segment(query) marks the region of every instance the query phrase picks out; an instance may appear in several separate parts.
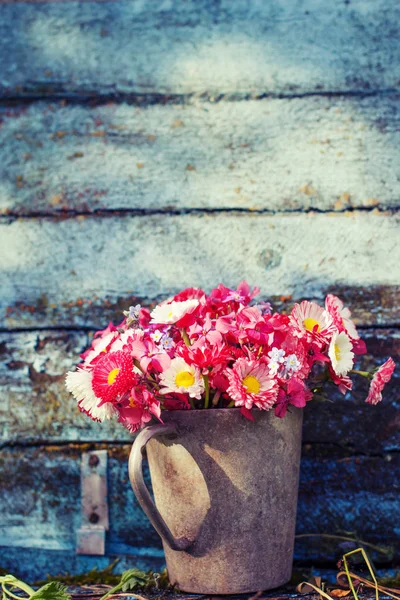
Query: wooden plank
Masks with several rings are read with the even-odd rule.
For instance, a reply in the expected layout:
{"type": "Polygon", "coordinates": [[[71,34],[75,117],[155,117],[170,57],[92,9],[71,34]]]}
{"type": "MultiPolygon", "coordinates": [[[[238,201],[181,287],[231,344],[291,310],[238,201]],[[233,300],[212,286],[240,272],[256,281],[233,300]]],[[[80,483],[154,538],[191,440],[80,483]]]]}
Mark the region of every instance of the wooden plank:
{"type": "MultiPolygon", "coordinates": [[[[396,524],[398,523],[400,492],[400,454],[395,452],[373,457],[339,455],[333,446],[324,445],[324,454],[314,446],[303,448],[299,502],[297,520],[297,533],[301,535],[313,533],[348,535],[351,531],[355,537],[366,542],[375,543],[381,548],[387,551],[386,555],[381,553],[376,556],[377,561],[398,564],[400,546],[396,524]]],[[[297,556],[305,560],[315,560],[322,564],[326,561],[340,558],[346,545],[343,541],[309,537],[297,540],[297,556]]]]}
{"type": "MultiPolygon", "coordinates": [[[[393,524],[397,522],[400,507],[400,453],[394,453],[371,457],[350,457],[334,448],[325,446],[325,455],[306,449],[302,461],[300,492],[297,523],[297,534],[314,533],[338,534],[344,530],[356,532],[363,541],[394,548],[393,555],[395,560],[400,558],[400,532],[393,524]]],[[[80,454],[86,446],[72,445],[60,447],[2,449],[0,476],[2,494],[0,499],[2,519],[0,527],[3,555],[10,548],[19,548],[23,560],[24,548],[65,552],[71,555],[75,548],[76,529],[79,525],[79,482],[80,454]]],[[[110,530],[108,534],[107,553],[161,558],[159,539],[134,499],[127,476],[127,459],[130,446],[107,446],[109,457],[109,488],[110,530]]],[[[333,560],[337,554],[338,544],[327,553],[325,545],[315,540],[306,546],[309,560],[333,560]]],[[[303,539],[296,552],[297,560],[305,556],[303,539]]]]}
{"type": "Polygon", "coordinates": [[[116,561],[118,561],[114,568],[113,573],[119,573],[132,568],[137,568],[145,571],[152,570],[159,573],[165,568],[165,560],[163,556],[141,556],[117,554],[109,554],[105,556],[89,556],[77,555],[74,550],[50,550],[46,549],[10,547],[0,547],[0,572],[10,573],[24,581],[31,583],[44,580],[49,576],[53,578],[58,575],[63,576],[65,582],[67,575],[86,574],[93,570],[101,571],[116,561]]]}
{"type": "MultiPolygon", "coordinates": [[[[394,377],[385,389],[384,400],[380,405],[372,407],[364,402],[368,384],[364,378],[352,376],[355,385],[352,392],[344,396],[335,389],[329,394],[329,398],[332,402],[311,403],[305,412],[303,440],[306,444],[323,443],[334,443],[351,452],[373,455],[389,451],[400,451],[400,387],[396,380],[400,375],[398,367],[394,377]]],[[[386,358],[391,355],[399,365],[400,353],[400,330],[373,330],[362,332],[363,339],[367,342],[368,353],[358,362],[359,368],[370,370],[383,363],[386,358]]]]}
{"type": "MultiPolygon", "coordinates": [[[[172,216],[157,215],[142,217],[79,218],[56,222],[52,220],[25,220],[0,224],[0,243],[2,288],[0,294],[0,323],[10,328],[47,326],[90,325],[93,296],[102,301],[108,296],[115,302],[122,297],[156,298],[163,294],[168,295],[186,286],[195,285],[209,289],[223,280],[226,285],[237,285],[244,277],[252,284],[260,285],[263,297],[276,295],[321,296],[329,288],[334,290],[344,285],[358,287],[358,294],[362,299],[362,289],[377,285],[398,286],[399,255],[397,239],[398,227],[396,217],[370,213],[346,213],[338,215],[313,214],[261,215],[242,214],[214,215],[203,214],[172,216]],[[65,313],[64,307],[70,304],[70,312],[65,313]]],[[[385,301],[383,307],[375,306],[369,322],[379,323],[383,313],[391,324],[398,321],[398,304],[385,301]]]]}
{"type": "Polygon", "coordinates": [[[79,360],[79,355],[88,344],[88,336],[82,333],[55,331],[14,334],[0,334],[1,363],[0,370],[0,442],[5,443],[16,442],[27,444],[42,441],[50,442],[112,440],[130,442],[132,437],[125,428],[115,422],[95,423],[79,412],[71,396],[66,392],[64,383],[65,375],[79,360]]]}
{"type": "Polygon", "coordinates": [[[140,109],[133,106],[111,104],[95,107],[39,103],[29,107],[3,108],[0,112],[0,212],[13,215],[63,215],[66,211],[89,213],[100,210],[141,211],[212,209],[240,209],[272,211],[298,211],[302,210],[337,211],[355,208],[386,210],[399,207],[400,122],[399,95],[360,98],[348,97],[316,97],[208,104],[153,106],[140,109]]]}
{"type": "MultiPolygon", "coordinates": [[[[60,302],[56,305],[49,302],[47,295],[43,293],[33,304],[17,301],[11,306],[7,306],[5,323],[12,330],[27,327],[33,330],[43,326],[54,325],[69,327],[84,327],[94,330],[103,329],[106,322],[112,321],[117,325],[121,320],[123,310],[127,310],[130,305],[140,302],[144,305],[151,307],[154,303],[165,299],[166,294],[161,293],[151,298],[140,298],[134,295],[132,291],[127,291],[124,297],[113,294],[104,294],[100,297],[96,294],[68,301],[60,302]]],[[[312,300],[323,303],[325,294],[334,293],[343,299],[346,305],[352,308],[354,319],[359,326],[390,326],[399,324],[400,320],[399,306],[397,302],[399,291],[399,285],[375,285],[364,288],[336,284],[322,289],[313,295],[306,292],[286,296],[270,294],[268,298],[274,309],[286,312],[291,310],[293,303],[305,299],[312,300]]]]}
{"type": "MultiPolygon", "coordinates": [[[[58,331],[0,334],[1,363],[0,370],[0,441],[4,444],[26,444],[96,441],[132,442],[132,436],[121,426],[113,422],[95,423],[77,411],[74,399],[64,389],[64,373],[79,361],[78,354],[87,346],[87,337],[84,333],[58,331]]],[[[365,404],[366,385],[363,379],[353,376],[355,387],[352,393],[344,397],[334,388],[329,396],[332,403],[311,403],[305,412],[303,439],[305,444],[319,444],[334,443],[354,453],[376,454],[400,449],[399,409],[400,405],[400,374],[397,370],[392,381],[385,390],[384,401],[377,408],[365,404]]],[[[400,357],[400,331],[391,329],[362,331],[370,353],[359,362],[359,368],[371,368],[382,363],[390,354],[397,361],[400,357]]]]}
{"type": "Polygon", "coordinates": [[[13,3],[2,5],[0,23],[1,90],[4,97],[25,94],[132,94],[282,94],[385,89],[398,87],[400,78],[399,32],[400,10],[396,0],[365,0],[349,4],[327,3],[320,0],[276,3],[241,0],[225,0],[216,4],[211,0],[180,2],[176,0],[161,3],[156,0],[146,2],[125,0],[118,2],[13,3]]]}
{"type": "MultiPolygon", "coordinates": [[[[2,490],[0,536],[2,546],[34,548],[75,552],[77,530],[80,525],[80,475],[81,453],[94,446],[76,444],[68,446],[48,446],[35,448],[5,449],[1,450],[0,469],[0,489],[2,490]]],[[[136,503],[129,481],[127,467],[130,445],[118,446],[108,445],[109,495],[108,493],[110,527],[107,543],[107,553],[160,556],[161,545],[157,534],[149,526],[147,518],[136,503]]]]}

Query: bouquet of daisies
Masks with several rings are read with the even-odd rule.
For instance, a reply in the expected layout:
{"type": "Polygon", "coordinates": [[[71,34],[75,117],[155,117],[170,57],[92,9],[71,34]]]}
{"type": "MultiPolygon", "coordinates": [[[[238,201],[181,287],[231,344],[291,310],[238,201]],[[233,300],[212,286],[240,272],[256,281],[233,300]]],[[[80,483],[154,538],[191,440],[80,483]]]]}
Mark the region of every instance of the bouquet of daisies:
{"type": "Polygon", "coordinates": [[[353,370],[355,356],[366,352],[365,343],[360,339],[348,308],[334,295],[327,295],[324,307],[308,300],[295,305],[289,315],[273,312],[268,302],[253,300],[259,291],[243,281],[235,291],[221,284],[207,295],[202,289],[188,288],[157,306],[151,311],[139,305],[131,306],[118,326],[112,324],[95,334],[91,347],[81,355],[82,363],[66,376],[66,386],[78,402],[79,409],[97,421],[116,417],[130,432],[135,432],[154,419],[162,420],[162,410],[189,410],[239,407],[244,416],[252,420],[252,410],[274,410],[276,417],[284,417],[290,406],[303,407],[314,397],[321,396],[325,384],[332,381],[343,394],[352,389],[350,374],[359,374],[371,380],[366,402],[376,404],[381,400],[383,387],[390,379],[395,366],[391,357],[374,373],[353,370]]]}

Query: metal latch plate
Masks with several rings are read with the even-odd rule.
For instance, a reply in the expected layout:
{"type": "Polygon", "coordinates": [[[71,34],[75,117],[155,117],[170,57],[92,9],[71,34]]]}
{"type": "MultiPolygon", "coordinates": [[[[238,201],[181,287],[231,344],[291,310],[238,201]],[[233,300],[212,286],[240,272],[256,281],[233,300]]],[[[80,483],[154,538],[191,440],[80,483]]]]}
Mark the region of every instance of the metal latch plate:
{"type": "Polygon", "coordinates": [[[83,453],[81,463],[81,501],[82,519],[81,526],[77,534],[77,554],[100,555],[105,555],[105,544],[106,532],[109,527],[108,505],[107,498],[107,451],[104,450],[83,453]]]}

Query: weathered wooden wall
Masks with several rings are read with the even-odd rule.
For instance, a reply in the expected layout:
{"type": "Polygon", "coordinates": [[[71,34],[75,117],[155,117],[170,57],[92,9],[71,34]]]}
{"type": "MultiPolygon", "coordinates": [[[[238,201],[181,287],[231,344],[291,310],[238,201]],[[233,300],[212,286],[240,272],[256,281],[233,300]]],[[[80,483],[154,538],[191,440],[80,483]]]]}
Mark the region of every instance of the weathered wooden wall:
{"type": "MultiPolygon", "coordinates": [[[[370,367],[400,353],[398,211],[400,204],[400,6],[393,0],[346,0],[329,4],[321,0],[244,1],[108,0],[100,2],[6,2],[0,5],[0,344],[0,567],[33,579],[65,570],[76,572],[103,566],[119,555],[121,568],[134,564],[157,569],[163,561],[160,543],[134,499],[127,478],[127,456],[131,439],[119,425],[97,425],[79,414],[63,388],[63,374],[75,363],[91,334],[136,299],[148,304],[188,285],[237,284],[244,276],[279,307],[304,297],[320,300],[327,291],[337,293],[350,305],[370,351],[360,364],[370,367]],[[75,554],[80,498],[80,456],[85,449],[107,447],[109,454],[110,525],[106,557],[82,557],[75,554]]],[[[400,564],[400,403],[398,372],[378,408],[364,405],[365,387],[359,383],[352,398],[333,394],[334,404],[315,404],[306,413],[297,534],[352,534],[391,551],[374,555],[378,563],[400,564]]],[[[309,564],[332,564],[341,549],[340,541],[298,537],[296,558],[309,564]]]]}

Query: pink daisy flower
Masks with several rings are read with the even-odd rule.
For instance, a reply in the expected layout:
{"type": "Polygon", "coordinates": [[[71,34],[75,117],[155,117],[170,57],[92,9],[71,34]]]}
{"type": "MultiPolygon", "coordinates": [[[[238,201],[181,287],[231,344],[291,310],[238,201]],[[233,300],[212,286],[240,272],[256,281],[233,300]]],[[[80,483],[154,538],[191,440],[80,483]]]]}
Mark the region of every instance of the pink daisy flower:
{"type": "Polygon", "coordinates": [[[371,381],[368,395],[366,399],[367,403],[374,405],[378,404],[382,399],[382,392],[385,386],[385,384],[389,382],[395,368],[395,364],[392,358],[390,358],[382,365],[381,365],[374,375],[371,381]]]}
{"type": "Polygon", "coordinates": [[[326,297],[325,304],[326,309],[333,319],[335,325],[339,332],[345,331],[349,337],[355,340],[360,339],[354,323],[351,318],[351,312],[348,308],[344,306],[343,302],[336,296],[330,294],[326,297]]]}
{"type": "Polygon", "coordinates": [[[234,364],[233,368],[227,370],[227,374],[229,385],[227,392],[235,403],[235,406],[243,406],[248,409],[256,406],[261,409],[268,410],[273,406],[276,400],[278,391],[276,381],[269,377],[269,369],[267,365],[257,360],[249,360],[245,358],[239,358],[234,364]]]}
{"type": "Polygon", "coordinates": [[[98,361],[93,371],[93,376],[92,387],[95,395],[104,402],[113,402],[126,392],[136,383],[137,377],[133,370],[133,364],[131,356],[127,352],[121,351],[118,351],[107,354],[98,361]]]}
{"type": "Polygon", "coordinates": [[[290,317],[291,324],[294,328],[294,333],[301,337],[305,337],[308,339],[315,337],[323,341],[329,341],[335,331],[335,327],[332,316],[315,302],[304,301],[299,304],[295,304],[290,317]]]}

